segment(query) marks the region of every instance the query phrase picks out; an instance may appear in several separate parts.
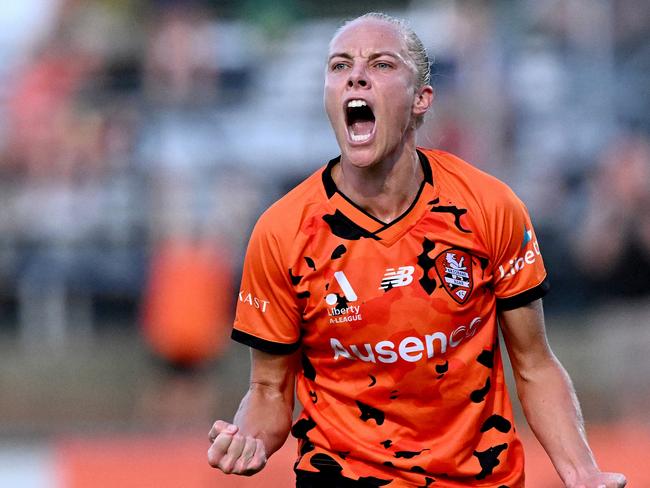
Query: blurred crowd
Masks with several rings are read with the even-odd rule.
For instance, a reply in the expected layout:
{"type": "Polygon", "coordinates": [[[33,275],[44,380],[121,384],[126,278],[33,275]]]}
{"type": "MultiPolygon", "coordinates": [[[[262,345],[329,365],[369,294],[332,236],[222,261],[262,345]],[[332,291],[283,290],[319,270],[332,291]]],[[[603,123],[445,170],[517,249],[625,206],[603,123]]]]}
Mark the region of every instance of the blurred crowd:
{"type": "MultiPolygon", "coordinates": [[[[310,15],[260,15],[262,2],[244,2],[259,15],[234,15],[231,2],[104,0],[24,0],[0,5],[0,226],[0,327],[20,334],[28,343],[65,341],[68,336],[91,336],[96,328],[141,327],[157,351],[181,363],[210,351],[170,349],[170,344],[211,344],[214,351],[221,339],[208,331],[230,323],[241,261],[250,229],[260,211],[289,187],[338,153],[322,108],[322,78],[328,40],[340,22],[344,2],[336,2],[336,17],[322,5],[310,15]]],[[[389,12],[409,19],[431,52],[437,100],[419,135],[421,144],[448,149],[512,185],[530,209],[555,290],[548,299],[550,311],[586,307],[606,299],[650,295],[650,3],[643,0],[463,0],[415,1],[389,12]]]]}

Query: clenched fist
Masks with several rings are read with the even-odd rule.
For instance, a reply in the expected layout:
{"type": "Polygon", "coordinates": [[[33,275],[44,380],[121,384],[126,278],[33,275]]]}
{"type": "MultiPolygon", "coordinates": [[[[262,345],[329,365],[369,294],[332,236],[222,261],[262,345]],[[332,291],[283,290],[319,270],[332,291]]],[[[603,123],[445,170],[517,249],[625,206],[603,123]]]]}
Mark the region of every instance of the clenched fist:
{"type": "Polygon", "coordinates": [[[624,488],[627,483],[625,476],[619,473],[602,473],[602,472],[591,476],[586,479],[577,481],[573,486],[576,488],[624,488]]]}
{"type": "Polygon", "coordinates": [[[209,433],[209,438],[211,445],[208,451],[208,461],[211,466],[220,470],[227,474],[235,474],[249,476],[258,472],[266,466],[267,458],[264,444],[260,439],[240,433],[238,426],[220,420],[215,422],[209,433]]]}

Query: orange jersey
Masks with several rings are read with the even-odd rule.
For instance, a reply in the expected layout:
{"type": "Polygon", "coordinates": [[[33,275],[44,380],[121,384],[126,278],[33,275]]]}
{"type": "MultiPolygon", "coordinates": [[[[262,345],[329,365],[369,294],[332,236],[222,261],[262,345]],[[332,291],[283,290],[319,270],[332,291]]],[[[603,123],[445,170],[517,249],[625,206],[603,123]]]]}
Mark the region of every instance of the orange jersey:
{"type": "Polygon", "coordinates": [[[511,405],[506,387],[497,332],[497,308],[517,308],[545,295],[546,273],[526,208],[506,185],[444,151],[418,149],[425,177],[415,201],[403,215],[387,225],[365,212],[337,190],[330,171],[339,160],[333,160],[278,201],[261,216],[251,236],[245,262],[233,334],[235,340],[269,353],[289,353],[302,347],[303,367],[297,378],[297,395],[304,408],[291,433],[300,440],[296,469],[366,481],[370,486],[523,487],[524,452],[514,429],[511,405]]]}

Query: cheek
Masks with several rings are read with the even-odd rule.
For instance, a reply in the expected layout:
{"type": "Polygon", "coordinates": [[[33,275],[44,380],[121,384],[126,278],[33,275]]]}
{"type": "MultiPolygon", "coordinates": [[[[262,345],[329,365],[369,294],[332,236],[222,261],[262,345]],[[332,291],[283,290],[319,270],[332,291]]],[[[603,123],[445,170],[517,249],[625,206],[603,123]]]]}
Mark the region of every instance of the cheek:
{"type": "Polygon", "coordinates": [[[412,116],[412,101],[405,97],[399,101],[393,104],[390,108],[390,112],[388,118],[389,121],[393,124],[403,129],[410,123],[412,116]]]}
{"type": "Polygon", "coordinates": [[[323,101],[328,117],[332,118],[335,117],[338,104],[337,102],[338,98],[336,95],[332,86],[326,83],[324,87],[323,101]]]}
{"type": "Polygon", "coordinates": [[[393,101],[392,108],[395,115],[399,116],[406,115],[410,116],[414,102],[414,92],[411,88],[405,87],[405,84],[401,83],[397,83],[389,89],[388,93],[393,94],[393,101]]]}
{"type": "Polygon", "coordinates": [[[332,124],[336,121],[336,116],[334,108],[334,104],[332,100],[332,97],[328,97],[326,93],[323,99],[324,103],[324,107],[327,115],[332,124]]]}

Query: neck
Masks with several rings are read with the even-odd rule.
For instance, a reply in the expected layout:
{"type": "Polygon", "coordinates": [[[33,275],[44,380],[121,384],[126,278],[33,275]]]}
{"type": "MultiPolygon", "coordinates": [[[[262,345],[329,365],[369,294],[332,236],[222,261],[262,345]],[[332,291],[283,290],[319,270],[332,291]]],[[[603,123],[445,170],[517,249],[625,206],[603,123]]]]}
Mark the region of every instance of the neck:
{"type": "Polygon", "coordinates": [[[332,169],[332,176],[339,190],[367,212],[383,222],[390,223],[405,212],[414,200],[420,188],[423,177],[423,173],[414,144],[406,144],[400,146],[399,150],[390,156],[367,167],[359,167],[342,158],[340,163],[332,169]]]}

